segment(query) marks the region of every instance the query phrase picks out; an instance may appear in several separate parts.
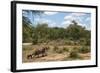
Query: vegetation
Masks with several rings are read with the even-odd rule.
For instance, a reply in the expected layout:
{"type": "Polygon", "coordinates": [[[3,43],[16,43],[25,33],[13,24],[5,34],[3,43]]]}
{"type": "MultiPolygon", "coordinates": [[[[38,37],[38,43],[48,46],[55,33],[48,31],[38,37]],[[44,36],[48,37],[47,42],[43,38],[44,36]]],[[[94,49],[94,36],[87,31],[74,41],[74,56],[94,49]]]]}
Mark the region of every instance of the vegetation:
{"type": "MultiPolygon", "coordinates": [[[[35,26],[31,25],[32,24],[29,18],[23,14],[23,18],[22,16],[23,22],[22,20],[23,28],[23,41],[21,42],[26,43],[32,43],[32,45],[27,46],[27,45],[25,46],[24,44],[23,48],[23,52],[25,56],[29,53],[29,54],[31,53],[32,54],[34,50],[34,47],[36,51],[38,45],[38,49],[40,49],[42,45],[43,46],[45,47],[48,46],[48,51],[45,51],[51,56],[53,57],[48,59],[52,59],[55,55],[56,54],[62,57],[64,56],[65,57],[61,59],[64,60],[72,59],[70,60],[77,59],[82,59],[82,56],[81,58],[80,54],[82,55],[88,53],[90,53],[91,49],[90,50],[91,40],[91,32],[90,30],[86,30],[85,27],[83,27],[79,25],[78,24],[74,19],[71,24],[67,27],[66,28],[58,27],[50,27],[49,28],[48,23],[34,23],[35,26]],[[54,54],[53,56],[51,55],[54,54]]],[[[44,12],[39,12],[40,13],[32,11],[28,12],[26,11],[27,13],[31,13],[30,12],[34,14],[35,13],[36,13],[33,17],[33,22],[34,20],[35,15],[41,16],[42,15],[40,14],[44,12]]],[[[37,59],[36,60],[37,62],[37,59]]]]}
{"type": "Polygon", "coordinates": [[[80,51],[78,52],[83,53],[87,53],[91,51],[89,47],[84,46],[78,50],[80,51]]]}
{"type": "Polygon", "coordinates": [[[33,26],[29,24],[24,21],[23,22],[23,42],[32,42],[33,44],[44,43],[48,44],[49,41],[53,41],[57,42],[60,41],[64,44],[73,45],[90,45],[90,31],[85,29],[85,28],[76,24],[74,20],[74,23],[70,24],[70,26],[65,29],[66,28],[61,28],[55,27],[51,28],[47,26],[49,25],[47,23],[39,24],[35,27],[33,27],[33,26]]]}
{"type": "Polygon", "coordinates": [[[78,52],[74,50],[75,51],[71,51],[69,57],[70,58],[75,59],[79,58],[79,56],[78,52]]]}

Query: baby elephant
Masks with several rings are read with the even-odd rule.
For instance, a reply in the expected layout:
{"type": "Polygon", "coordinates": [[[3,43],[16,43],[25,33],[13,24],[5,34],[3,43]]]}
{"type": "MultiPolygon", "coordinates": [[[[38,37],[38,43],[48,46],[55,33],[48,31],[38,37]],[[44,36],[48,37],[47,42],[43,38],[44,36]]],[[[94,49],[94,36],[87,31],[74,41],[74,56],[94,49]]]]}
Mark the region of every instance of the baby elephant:
{"type": "Polygon", "coordinates": [[[30,53],[28,56],[27,54],[27,59],[32,59],[33,57],[32,53],[31,55],[30,53]]]}

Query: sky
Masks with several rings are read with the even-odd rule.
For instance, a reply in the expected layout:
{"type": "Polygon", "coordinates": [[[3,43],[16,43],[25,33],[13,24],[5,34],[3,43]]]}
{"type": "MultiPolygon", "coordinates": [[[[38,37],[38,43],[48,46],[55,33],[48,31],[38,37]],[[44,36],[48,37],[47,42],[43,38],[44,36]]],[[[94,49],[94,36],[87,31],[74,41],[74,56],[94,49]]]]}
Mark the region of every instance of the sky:
{"type": "Polygon", "coordinates": [[[34,12],[32,15],[31,11],[29,14],[26,14],[28,18],[29,18],[32,23],[33,26],[35,26],[39,23],[47,23],[49,27],[61,27],[65,28],[69,26],[70,25],[72,20],[74,20],[79,24],[77,25],[82,25],[80,26],[87,28],[85,29],[90,30],[91,26],[91,14],[90,13],[86,13],[74,12],[55,12],[49,11],[45,11],[40,15],[42,16],[37,16],[34,12]]]}

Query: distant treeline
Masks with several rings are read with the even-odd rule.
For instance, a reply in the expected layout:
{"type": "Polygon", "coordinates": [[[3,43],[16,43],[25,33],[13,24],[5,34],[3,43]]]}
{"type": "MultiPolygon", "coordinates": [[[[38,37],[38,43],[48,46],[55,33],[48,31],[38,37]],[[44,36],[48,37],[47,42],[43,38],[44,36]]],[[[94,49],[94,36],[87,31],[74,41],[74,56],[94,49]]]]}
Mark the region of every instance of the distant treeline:
{"type": "Polygon", "coordinates": [[[48,27],[48,24],[46,23],[40,23],[36,25],[38,26],[34,26],[30,25],[30,22],[27,18],[23,17],[23,43],[28,42],[32,42],[34,44],[43,43],[47,43],[51,41],[62,40],[67,41],[80,42],[81,45],[81,43],[85,45],[90,45],[91,36],[91,32],[90,30],[86,30],[85,27],[83,27],[79,25],[78,24],[77,22],[73,20],[72,22],[68,27],[64,28],[60,27],[62,28],[58,27],[48,27]]]}

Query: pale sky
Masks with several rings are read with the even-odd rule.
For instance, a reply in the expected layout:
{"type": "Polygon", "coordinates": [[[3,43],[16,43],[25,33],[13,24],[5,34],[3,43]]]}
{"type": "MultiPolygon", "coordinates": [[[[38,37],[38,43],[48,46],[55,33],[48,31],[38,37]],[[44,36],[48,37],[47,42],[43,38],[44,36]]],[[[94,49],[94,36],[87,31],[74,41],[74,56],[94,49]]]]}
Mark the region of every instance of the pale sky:
{"type": "Polygon", "coordinates": [[[90,13],[86,13],[74,12],[56,12],[48,11],[44,11],[41,17],[37,16],[34,16],[34,22],[33,19],[32,14],[28,14],[28,17],[31,21],[34,27],[34,25],[37,25],[37,23],[47,23],[49,27],[61,27],[65,28],[69,26],[72,20],[73,20],[77,21],[78,25],[80,25],[86,27],[86,29],[90,30],[91,26],[91,14],[90,13]]]}

